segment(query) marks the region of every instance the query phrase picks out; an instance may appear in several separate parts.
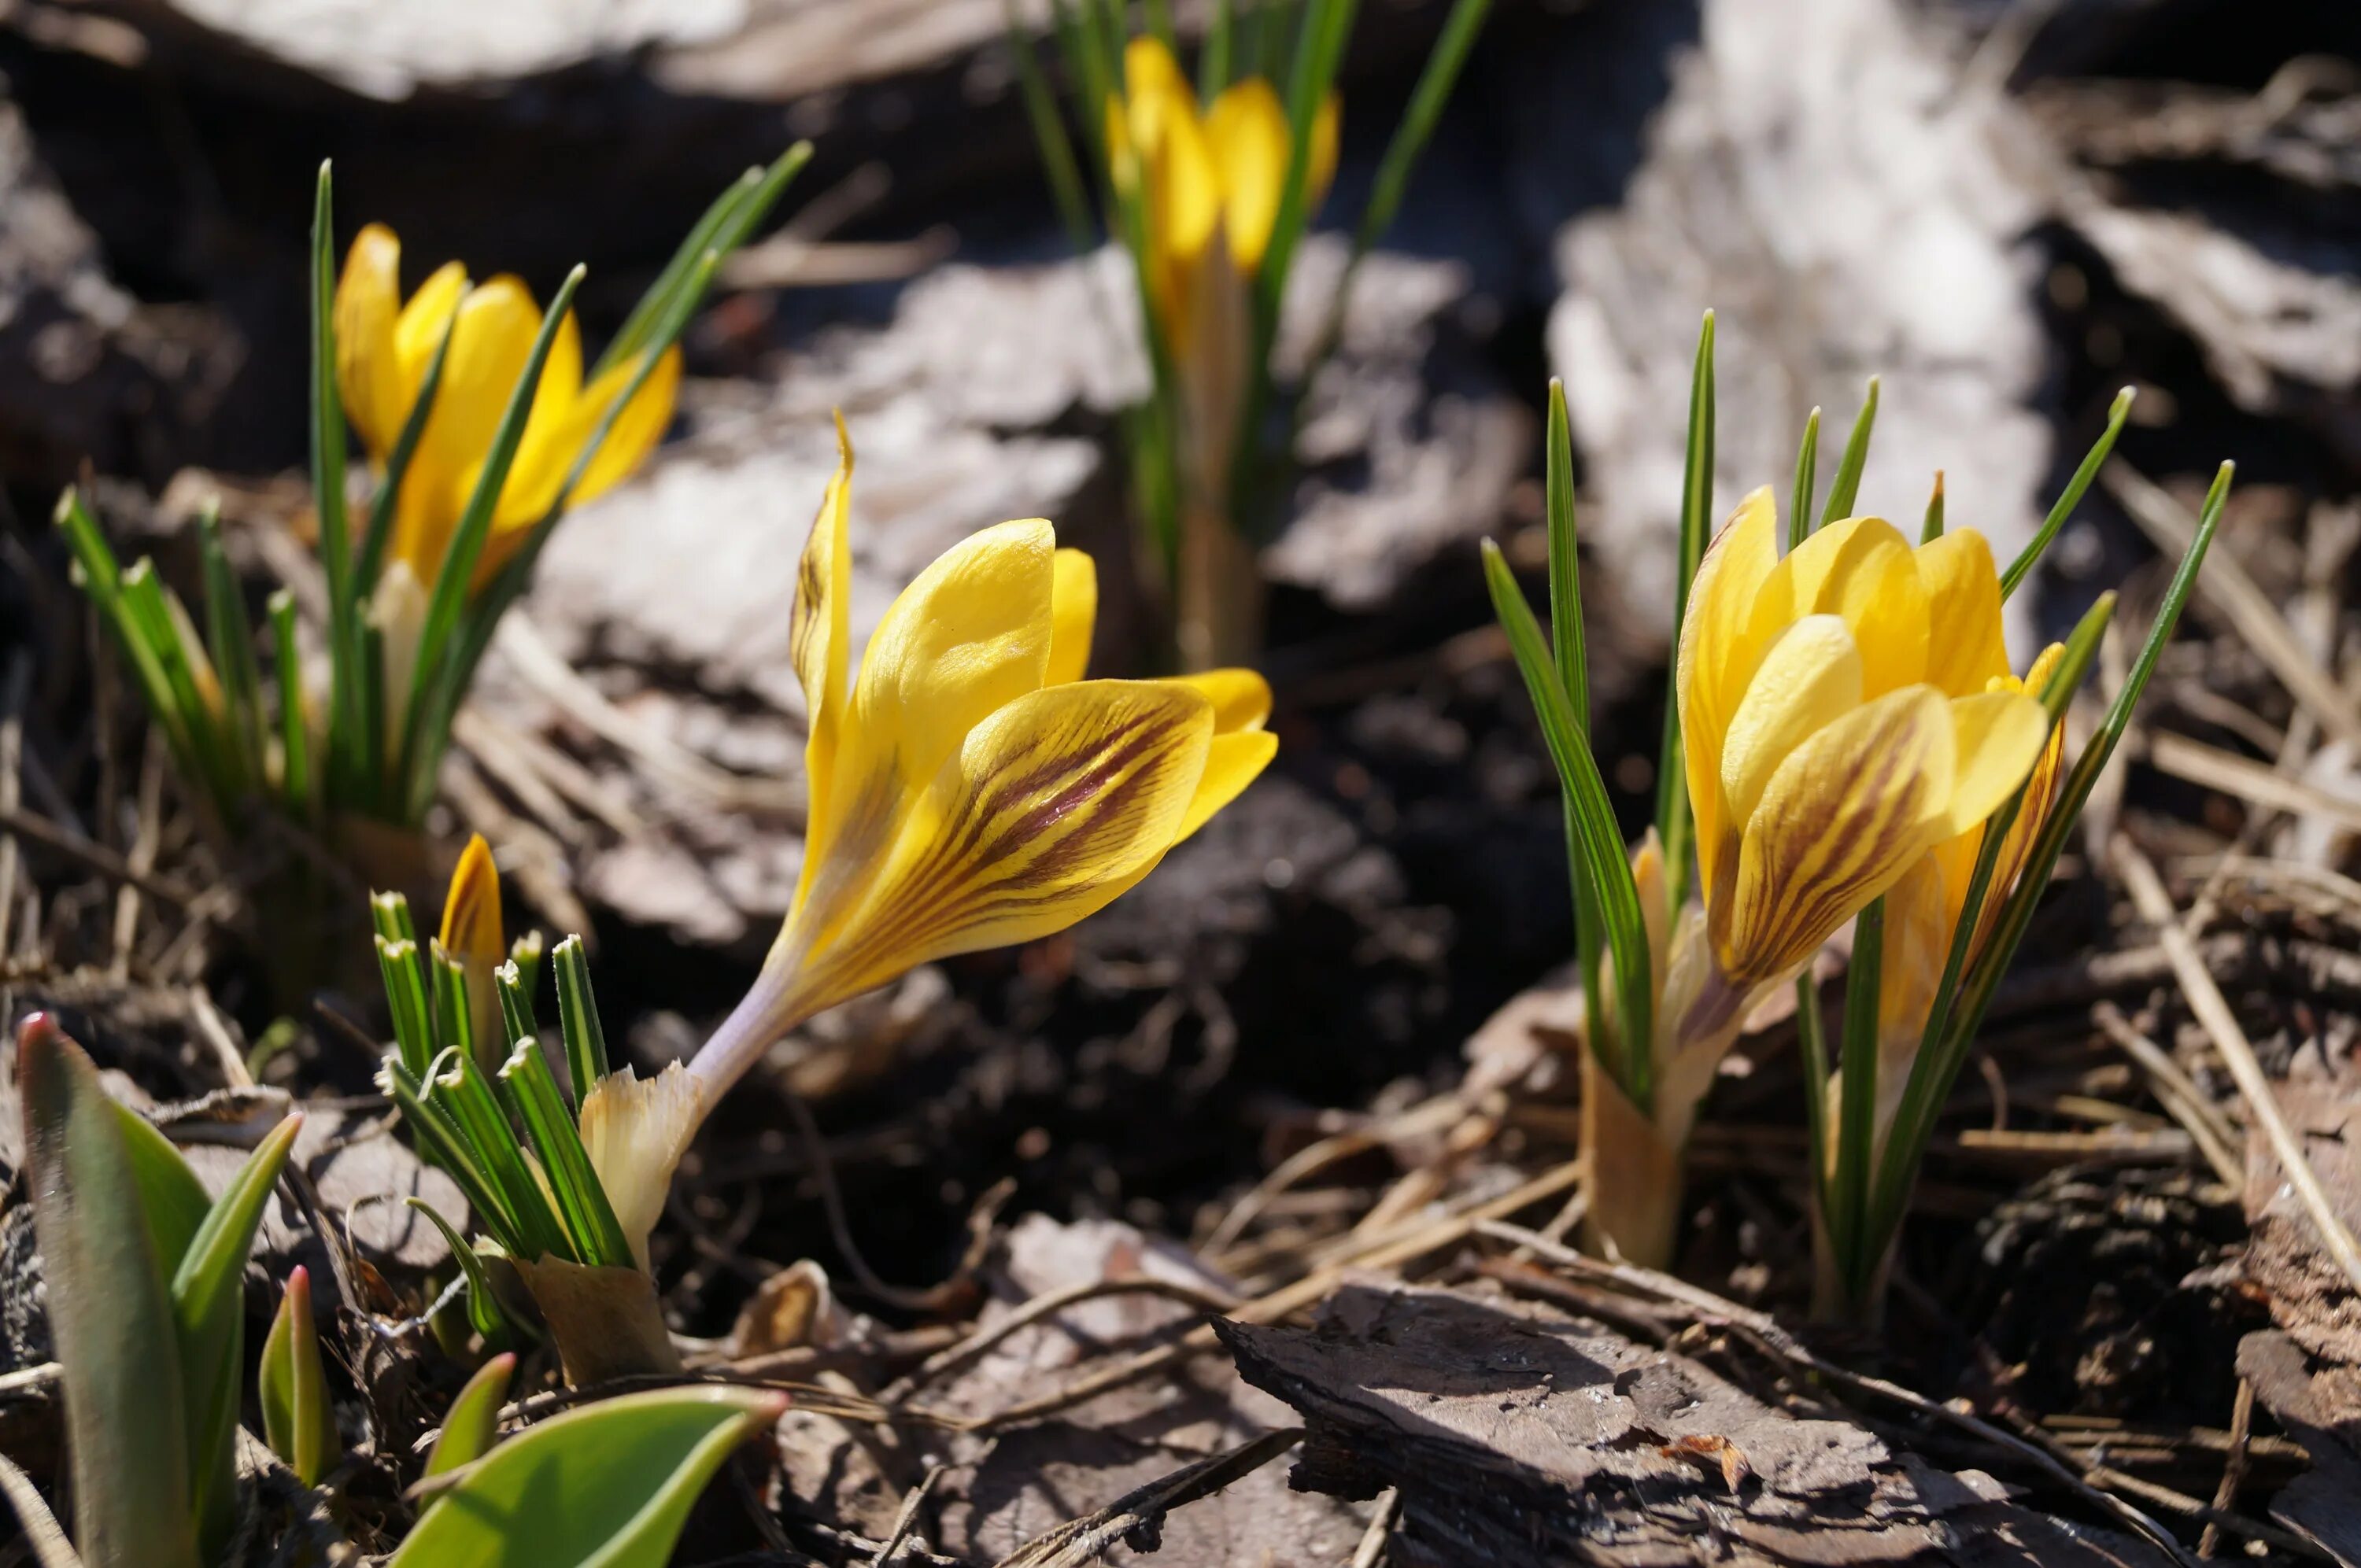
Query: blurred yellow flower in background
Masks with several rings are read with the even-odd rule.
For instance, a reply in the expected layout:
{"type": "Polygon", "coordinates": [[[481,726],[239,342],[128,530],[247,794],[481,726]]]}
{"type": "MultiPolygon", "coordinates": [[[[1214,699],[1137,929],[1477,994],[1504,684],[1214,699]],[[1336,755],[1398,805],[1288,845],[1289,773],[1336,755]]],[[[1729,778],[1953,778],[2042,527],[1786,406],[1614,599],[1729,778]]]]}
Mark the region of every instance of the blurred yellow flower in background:
{"type": "MultiPolygon", "coordinates": [[[[336,373],[346,412],[372,457],[383,466],[399,443],[447,325],[450,340],[436,396],[402,477],[386,564],[388,574],[405,572],[419,593],[431,589],[544,318],[522,280],[505,274],[474,285],[456,260],[435,269],[405,302],[399,289],[400,243],[392,229],[373,223],[354,238],[335,295],[336,373]]],[[[557,499],[565,478],[637,369],[637,359],[626,356],[586,384],[580,332],[570,311],[561,325],[535,393],[519,453],[502,488],[471,587],[479,587],[505,565],[557,499]]],[[[587,501],[628,477],[653,450],[671,419],[680,372],[678,350],[667,350],[589,463],[571,499],[587,501]]]]}

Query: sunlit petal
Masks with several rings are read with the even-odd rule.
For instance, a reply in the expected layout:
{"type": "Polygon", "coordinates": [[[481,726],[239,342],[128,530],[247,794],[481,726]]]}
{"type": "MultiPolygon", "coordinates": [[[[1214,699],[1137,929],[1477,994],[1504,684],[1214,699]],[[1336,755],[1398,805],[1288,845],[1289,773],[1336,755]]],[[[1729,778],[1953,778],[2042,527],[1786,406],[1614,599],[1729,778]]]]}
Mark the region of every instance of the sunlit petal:
{"type": "Polygon", "coordinates": [[[408,412],[409,400],[395,351],[395,322],[400,313],[399,282],[400,243],[391,229],[373,223],[357,236],[348,253],[335,298],[335,325],[339,391],[347,414],[373,456],[382,460],[392,448],[408,412]]]}
{"type": "Polygon", "coordinates": [[[1214,735],[1210,741],[1204,770],[1174,839],[1176,843],[1193,835],[1205,822],[1234,799],[1264,771],[1278,751],[1278,736],[1258,729],[1214,735]]]}
{"type": "Polygon", "coordinates": [[[401,371],[405,410],[417,395],[434,355],[453,323],[453,314],[468,291],[468,280],[463,265],[452,260],[436,269],[401,307],[395,327],[395,356],[401,371]]]}
{"type": "Polygon", "coordinates": [[[1784,629],[1766,652],[1734,714],[1725,739],[1721,761],[1722,796],[1736,820],[1743,822],[1752,815],[1776,769],[1805,739],[1861,706],[1864,685],[1862,660],[1849,628],[1839,616],[1823,614],[1806,617],[1784,629]]]}
{"type": "Polygon", "coordinates": [[[1171,682],[1200,692],[1213,704],[1217,735],[1258,729],[1267,721],[1273,702],[1268,684],[1259,672],[1232,666],[1167,678],[1171,682]]]}
{"type": "Polygon", "coordinates": [[[437,394],[403,487],[407,500],[412,484],[418,485],[419,508],[404,510],[393,546],[394,554],[411,562],[422,583],[432,584],[437,576],[468,487],[489,446],[500,417],[526,362],[540,324],[540,313],[521,281],[504,276],[468,291],[460,305],[437,394]]]}
{"type": "Polygon", "coordinates": [[[1251,274],[1261,263],[1280,206],[1290,155],[1290,129],[1286,110],[1268,81],[1257,77],[1241,80],[1220,93],[1207,110],[1204,124],[1205,141],[1221,181],[1224,226],[1232,258],[1238,269],[1251,274]]]}
{"type": "Polygon", "coordinates": [[[1791,973],[1850,916],[1893,884],[1932,845],[1947,835],[1957,745],[1950,705],[1930,687],[1919,685],[1870,701],[1818,731],[1793,751],[1774,773],[1746,828],[1731,896],[1712,910],[1716,947],[1726,976],[1749,984],[1791,973]]]}
{"type": "Polygon", "coordinates": [[[2000,587],[1989,543],[1973,529],[1959,529],[1916,548],[1916,561],[1928,607],[1929,641],[1926,679],[1951,697],[1982,693],[1991,680],[2008,674],[2002,619],[2000,587]]]}
{"type": "Polygon", "coordinates": [[[1984,821],[2021,786],[2043,749],[2050,729],[2048,712],[2033,697],[2003,690],[1954,699],[1949,704],[1956,736],[1957,770],[1948,804],[1948,834],[1962,833],[1984,821]]]}
{"type": "Polygon", "coordinates": [[[1058,685],[1077,681],[1084,677],[1092,650],[1098,600],[1098,584],[1094,563],[1089,554],[1076,548],[1059,548],[1053,555],[1052,611],[1052,636],[1046,684],[1058,685]]]}
{"type": "Polygon", "coordinates": [[[1874,697],[1923,681],[1927,665],[1929,638],[1927,600],[1912,548],[1896,529],[1879,518],[1845,519],[1824,526],[1781,560],[1764,582],[1756,608],[1755,635],[1761,635],[1794,619],[1820,612],[1840,616],[1850,628],[1863,661],[1865,696],[1874,697]]]}
{"type": "Polygon", "coordinates": [[[959,952],[1026,941],[1061,929],[1103,906],[1148,872],[1179,835],[1204,769],[1213,725],[1211,705],[1196,694],[1161,683],[1085,681],[1029,692],[977,724],[909,815],[869,898],[812,963],[827,974],[830,997],[855,995],[918,963],[959,952]]]}
{"type": "Polygon", "coordinates": [[[1686,779],[1696,827],[1701,884],[1717,886],[1719,862],[1740,825],[1730,820],[1720,797],[1721,753],[1729,724],[1763,650],[1752,640],[1756,598],[1776,563],[1776,512],[1768,486],[1747,495],[1709,544],[1694,582],[1677,652],[1675,692],[1683,737],[1686,779]]]}
{"type": "Polygon", "coordinates": [[[807,807],[804,861],[796,898],[800,902],[816,869],[828,853],[833,829],[829,797],[843,719],[850,663],[849,600],[850,575],[849,513],[854,455],[841,416],[837,421],[839,460],[800,557],[790,629],[790,656],[807,702],[807,807]]]}

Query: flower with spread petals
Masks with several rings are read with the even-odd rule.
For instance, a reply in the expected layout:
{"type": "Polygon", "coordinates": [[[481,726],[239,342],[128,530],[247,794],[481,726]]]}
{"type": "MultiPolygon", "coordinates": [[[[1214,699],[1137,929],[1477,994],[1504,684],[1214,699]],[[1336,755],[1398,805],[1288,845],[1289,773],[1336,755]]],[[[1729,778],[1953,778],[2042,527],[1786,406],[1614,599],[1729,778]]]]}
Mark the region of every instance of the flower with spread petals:
{"type": "Polygon", "coordinates": [[[851,450],[840,427],[840,462],[800,561],[790,650],[807,703],[806,854],[790,910],[752,990],[690,1063],[648,1081],[611,1074],[584,1102],[581,1125],[620,1216],[625,1190],[661,1192],[701,1113],[769,1047],[810,1016],[939,958],[1047,937],[1097,911],[1136,883],[1260,773],[1275,753],[1267,683],[1254,672],[1232,668],[1156,681],[1084,678],[1096,610],[1096,573],[1087,554],[1058,546],[1049,522],[1005,521],[969,537],[922,571],[886,610],[854,671],[849,621],[851,450]]]}
{"type": "MultiPolygon", "coordinates": [[[[374,223],[362,230],[350,248],[335,295],[336,371],[344,409],[371,455],[382,465],[394,450],[447,326],[450,339],[435,399],[401,480],[385,570],[408,576],[414,589],[431,589],[507,405],[543,323],[543,313],[520,279],[505,274],[474,285],[456,260],[438,269],[404,302],[399,287],[400,243],[390,228],[374,223]]],[[[500,493],[473,580],[478,587],[499,572],[555,501],[567,474],[639,367],[638,356],[627,356],[586,384],[581,334],[570,311],[559,328],[534,395],[522,441],[500,493]]],[[[588,464],[571,499],[586,501],[627,477],[652,451],[670,420],[679,377],[678,351],[667,349],[588,464]]]]}

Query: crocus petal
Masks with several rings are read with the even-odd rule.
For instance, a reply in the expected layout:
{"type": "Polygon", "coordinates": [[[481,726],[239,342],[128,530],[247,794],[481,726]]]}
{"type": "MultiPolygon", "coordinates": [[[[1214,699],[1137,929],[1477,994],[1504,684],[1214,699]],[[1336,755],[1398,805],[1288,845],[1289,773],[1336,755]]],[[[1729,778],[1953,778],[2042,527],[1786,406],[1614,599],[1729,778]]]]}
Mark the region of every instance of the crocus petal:
{"type": "Polygon", "coordinates": [[[577,1124],[585,1151],[641,1270],[649,1268],[648,1238],[663,1210],[674,1171],[694,1135],[705,1110],[701,1081],[674,1060],[652,1079],[642,1080],[628,1066],[601,1079],[582,1096],[577,1124]]]}
{"type": "Polygon", "coordinates": [[[478,1060],[490,1067],[507,1058],[510,1047],[494,972],[508,958],[502,923],[500,883],[489,847],[480,834],[474,834],[464,850],[448,887],[437,947],[443,955],[460,963],[478,1060]]]}
{"type": "Polygon", "coordinates": [[[1949,704],[1956,736],[1956,772],[1948,804],[1948,835],[1962,833],[1982,823],[2004,804],[2026,778],[2050,733],[2048,711],[2034,698],[2003,689],[1954,699],[1949,704]]]}
{"type": "MultiPolygon", "coordinates": [[[[1895,1049],[1915,1048],[1930,1014],[1951,944],[1964,887],[1951,884],[1949,858],[1938,851],[1924,856],[1884,894],[1884,919],[1881,952],[1878,1036],[1895,1049]]],[[[1884,1078],[1882,1050],[1881,1088],[1884,1078]]]]}
{"type": "Polygon", "coordinates": [[[1268,683],[1257,671],[1230,666],[1167,678],[1170,682],[1202,693],[1213,706],[1216,735],[1260,729],[1268,718],[1272,702],[1268,683]]]}
{"type": "MultiPolygon", "coordinates": [[[[535,389],[526,425],[495,510],[491,537],[528,532],[553,505],[580,444],[577,431],[584,361],[580,331],[575,313],[568,311],[559,324],[535,389]]],[[[487,556],[492,553],[491,540],[487,540],[487,556]]]]}
{"type": "Polygon", "coordinates": [[[2003,628],[2000,587],[1989,543],[1973,529],[1954,530],[1917,548],[1914,554],[1928,609],[1929,640],[1926,679],[1951,697],[1982,693],[1992,680],[2008,674],[2003,628]]]}
{"type": "Polygon", "coordinates": [[[437,268],[402,306],[395,325],[395,357],[401,370],[405,413],[418,394],[434,354],[453,323],[455,312],[469,289],[465,269],[455,260],[437,268]]]}
{"type": "Polygon", "coordinates": [[[1776,563],[1776,512],[1768,486],[1746,496],[1710,543],[1693,583],[1677,653],[1675,686],[1702,885],[1710,890],[1718,885],[1717,871],[1728,841],[1734,839],[1739,824],[1729,820],[1720,797],[1721,755],[1727,729],[1763,651],[1752,637],[1756,598],[1776,563]]]}
{"type": "Polygon", "coordinates": [[[362,230],[350,247],[335,294],[334,313],[339,391],[347,414],[372,455],[382,461],[395,444],[410,406],[395,350],[395,322],[400,313],[399,280],[400,244],[392,230],[374,223],[362,230]]]}
{"type": "Polygon", "coordinates": [[[440,929],[440,944],[447,955],[464,961],[487,960],[492,967],[506,959],[502,920],[500,883],[488,841],[479,833],[471,835],[449,883],[440,929]]]}
{"type": "Polygon", "coordinates": [[[1725,802],[1738,824],[1747,821],[1781,762],[1806,738],[1861,705],[1864,684],[1862,659],[1849,628],[1838,615],[1807,615],[1784,630],[1766,652],[1736,710],[1725,738],[1721,760],[1721,780],[1725,802]]]}
{"type": "Polygon", "coordinates": [[[790,656],[807,701],[807,805],[804,861],[796,900],[800,903],[816,870],[827,854],[833,828],[830,796],[844,712],[850,658],[849,602],[850,594],[849,507],[854,456],[840,413],[836,422],[840,459],[809,533],[800,560],[790,629],[790,656]]]}
{"type": "Polygon", "coordinates": [[[1715,940],[1723,972],[1742,986],[1782,977],[1805,961],[1837,927],[1893,884],[1932,845],[1947,835],[1957,747],[1950,705],[1923,684],[1874,699],[1817,731],[1791,752],[1773,775],[1746,828],[1730,898],[1714,900],[1715,940]]]}
{"type": "MultiPolygon", "coordinates": [[[[1972,949],[1979,954],[1996,927],[2003,904],[2023,872],[2059,790],[2063,769],[2064,726],[2051,725],[2040,752],[2025,784],[2023,804],[1996,856],[1992,888],[1982,909],[1972,949]]],[[[2063,644],[2052,643],[2036,659],[2022,685],[2030,695],[2043,691],[2064,654],[2063,644]]]]}
{"type": "Polygon", "coordinates": [[[1278,738],[1261,729],[1214,735],[1210,741],[1204,769],[1174,839],[1176,843],[1193,835],[1204,823],[1244,791],[1277,754],[1278,738]]]}
{"type": "Polygon", "coordinates": [[[1084,681],[1027,692],[975,726],[910,813],[868,897],[820,947],[807,950],[797,1006],[821,1008],[869,989],[922,962],[961,952],[1025,941],[1055,932],[1098,910],[1148,873],[1177,838],[1204,769],[1213,730],[1212,706],[1201,696],[1165,683],[1084,681]]]}
{"type": "Polygon", "coordinates": [[[1056,550],[1053,558],[1051,645],[1045,684],[1059,685],[1083,679],[1092,649],[1098,598],[1097,575],[1093,558],[1082,550],[1067,547],[1056,550]]]}
{"type": "Polygon", "coordinates": [[[1203,135],[1221,184],[1224,221],[1231,257],[1237,269],[1249,275],[1257,269],[1268,246],[1281,203],[1290,156],[1290,128],[1286,111],[1269,82],[1257,76],[1239,81],[1218,94],[1206,112],[1203,135]]]}
{"type": "MultiPolygon", "coordinates": [[[[622,411],[586,468],[572,499],[577,504],[593,499],[635,472],[660,442],[673,417],[683,368],[679,349],[667,348],[622,411]]],[[[595,434],[609,406],[636,373],[638,360],[631,357],[607,370],[581,396],[575,432],[576,452],[595,434]]]]}
{"type": "Polygon", "coordinates": [[[1896,529],[1881,519],[1861,516],[1826,524],[1780,561],[1765,581],[1755,609],[1756,636],[1801,616],[1821,613],[1839,615],[1850,628],[1863,661],[1866,696],[1874,697],[1922,681],[1927,668],[1929,639],[1927,601],[1912,548],[1896,529]]]}
{"type": "Polygon", "coordinates": [[[422,583],[434,583],[474,474],[490,444],[498,422],[528,357],[541,322],[538,310],[519,280],[503,276],[469,291],[460,305],[436,398],[403,484],[404,501],[418,499],[417,508],[404,507],[392,545],[394,554],[412,563],[422,583]]]}

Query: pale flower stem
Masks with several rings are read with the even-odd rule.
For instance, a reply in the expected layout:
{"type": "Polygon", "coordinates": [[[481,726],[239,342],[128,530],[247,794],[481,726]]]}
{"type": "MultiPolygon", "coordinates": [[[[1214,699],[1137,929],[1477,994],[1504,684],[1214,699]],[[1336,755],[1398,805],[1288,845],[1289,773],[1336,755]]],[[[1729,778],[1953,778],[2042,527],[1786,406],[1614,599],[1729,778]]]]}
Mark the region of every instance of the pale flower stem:
{"type": "Polygon", "coordinates": [[[788,980],[767,966],[746,995],[686,1064],[687,1071],[701,1081],[703,1104],[708,1109],[756,1063],[772,1046],[804,1020],[782,1009],[788,980]]]}

